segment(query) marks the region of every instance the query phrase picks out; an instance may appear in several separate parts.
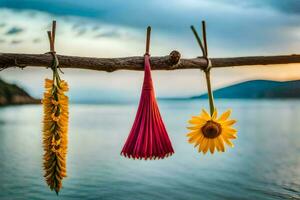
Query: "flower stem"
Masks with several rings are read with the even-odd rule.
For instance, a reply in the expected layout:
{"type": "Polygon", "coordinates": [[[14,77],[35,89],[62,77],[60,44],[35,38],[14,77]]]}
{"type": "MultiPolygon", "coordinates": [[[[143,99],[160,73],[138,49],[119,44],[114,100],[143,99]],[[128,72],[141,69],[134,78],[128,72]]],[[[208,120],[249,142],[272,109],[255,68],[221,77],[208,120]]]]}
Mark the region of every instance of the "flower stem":
{"type": "Polygon", "coordinates": [[[214,101],[213,94],[211,87],[210,74],[210,70],[206,70],[205,73],[207,85],[208,93],[209,103],[210,109],[210,113],[212,117],[213,114],[215,109],[214,105],[214,101]]]}

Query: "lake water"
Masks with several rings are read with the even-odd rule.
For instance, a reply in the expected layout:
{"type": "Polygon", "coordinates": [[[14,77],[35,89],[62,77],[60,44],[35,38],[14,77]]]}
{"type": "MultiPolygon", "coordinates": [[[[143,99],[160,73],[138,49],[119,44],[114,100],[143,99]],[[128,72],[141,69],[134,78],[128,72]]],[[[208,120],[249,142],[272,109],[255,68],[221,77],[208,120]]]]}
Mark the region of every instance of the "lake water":
{"type": "Polygon", "coordinates": [[[139,161],[126,159],[119,154],[131,128],[138,104],[85,105],[75,104],[70,105],[70,123],[68,157],[67,164],[68,176],[63,182],[63,188],[58,196],[49,190],[43,179],[42,160],[41,128],[42,106],[34,105],[0,108],[0,199],[122,199],[135,200],[168,199],[257,199],[300,199],[300,101],[284,100],[219,100],[215,103],[221,112],[230,106],[233,110],[233,118],[238,120],[236,127],[239,131],[234,148],[227,148],[226,153],[217,153],[212,156],[199,154],[194,147],[186,142],[186,121],[193,115],[198,113],[202,107],[206,107],[208,102],[201,100],[191,101],[160,101],[159,106],[176,153],[171,157],[163,160],[149,161],[139,161]]]}

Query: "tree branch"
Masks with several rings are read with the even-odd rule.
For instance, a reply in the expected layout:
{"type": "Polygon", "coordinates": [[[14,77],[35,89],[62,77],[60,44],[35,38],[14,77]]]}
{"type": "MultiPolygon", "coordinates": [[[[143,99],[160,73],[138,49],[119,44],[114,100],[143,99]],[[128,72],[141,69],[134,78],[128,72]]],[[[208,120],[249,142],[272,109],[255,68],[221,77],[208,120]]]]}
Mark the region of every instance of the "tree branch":
{"type": "MultiPolygon", "coordinates": [[[[118,70],[144,70],[144,60],[142,56],[119,58],[102,58],[82,57],[58,55],[61,68],[69,68],[86,69],[111,72],[118,70]]],[[[285,64],[292,63],[300,63],[300,55],[282,55],[280,56],[262,56],[244,57],[222,58],[211,58],[212,68],[223,67],[258,65],[285,64]]],[[[180,59],[181,55],[178,51],[172,51],[169,56],[159,57],[151,57],[151,68],[154,70],[166,70],[189,69],[203,69],[207,66],[206,59],[200,57],[189,59],[180,59]]],[[[22,54],[0,53],[0,68],[18,67],[23,68],[28,66],[37,67],[47,67],[51,65],[53,57],[49,54],[22,54]]]]}

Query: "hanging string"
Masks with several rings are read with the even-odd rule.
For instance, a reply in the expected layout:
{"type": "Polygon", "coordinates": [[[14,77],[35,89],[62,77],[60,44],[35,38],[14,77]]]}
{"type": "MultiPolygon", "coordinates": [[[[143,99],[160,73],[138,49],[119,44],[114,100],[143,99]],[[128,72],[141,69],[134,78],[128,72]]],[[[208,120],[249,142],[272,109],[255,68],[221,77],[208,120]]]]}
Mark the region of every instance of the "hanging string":
{"type": "Polygon", "coordinates": [[[53,21],[52,24],[52,31],[47,31],[49,42],[50,47],[50,51],[46,53],[48,53],[51,54],[53,58],[51,66],[51,68],[53,72],[53,80],[56,80],[54,79],[59,78],[59,74],[57,72],[57,68],[59,64],[59,63],[55,50],[54,42],[55,43],[56,26],[56,21],[53,21]]]}
{"type": "Polygon", "coordinates": [[[53,70],[57,77],[56,78],[60,79],[59,75],[57,70],[64,74],[64,73],[59,66],[59,63],[57,55],[55,49],[55,43],[56,27],[56,22],[55,19],[52,23],[52,29],[51,31],[47,31],[50,47],[50,51],[45,54],[51,54],[53,57],[52,66],[51,64],[51,69],[53,70]]]}
{"type": "Polygon", "coordinates": [[[192,32],[193,32],[199,46],[200,46],[202,53],[203,56],[202,57],[206,59],[207,64],[205,68],[202,70],[206,73],[205,74],[207,85],[208,94],[210,111],[211,116],[212,116],[215,110],[213,94],[211,86],[210,73],[210,71],[212,67],[211,61],[208,57],[208,49],[206,33],[206,28],[205,21],[202,21],[202,32],[204,45],[202,42],[194,26],[191,26],[192,32]]]}
{"type": "Polygon", "coordinates": [[[149,25],[147,28],[146,42],[146,46],[145,55],[151,55],[149,54],[150,50],[150,44],[151,32],[151,28],[149,25]]]}

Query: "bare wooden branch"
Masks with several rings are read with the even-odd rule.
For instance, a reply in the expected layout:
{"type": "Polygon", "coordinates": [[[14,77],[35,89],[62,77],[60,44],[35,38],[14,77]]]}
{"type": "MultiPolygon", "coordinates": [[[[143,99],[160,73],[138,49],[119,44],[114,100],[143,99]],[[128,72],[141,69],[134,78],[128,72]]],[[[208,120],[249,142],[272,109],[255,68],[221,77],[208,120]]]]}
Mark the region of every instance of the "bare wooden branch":
{"type": "MultiPolygon", "coordinates": [[[[144,61],[143,56],[119,58],[100,58],[82,57],[58,55],[61,68],[69,68],[86,69],[112,72],[118,70],[144,70],[144,61]]],[[[279,56],[262,56],[244,57],[222,58],[211,58],[212,66],[213,68],[238,66],[261,65],[287,64],[290,63],[300,63],[300,55],[281,55],[279,56]]],[[[204,69],[207,64],[205,58],[180,59],[180,53],[177,51],[172,51],[169,56],[159,57],[151,57],[151,68],[154,70],[166,70],[189,69],[204,69]]],[[[0,68],[18,67],[23,68],[28,66],[37,67],[47,67],[51,65],[53,57],[49,54],[22,54],[0,53],[0,68]]]]}

